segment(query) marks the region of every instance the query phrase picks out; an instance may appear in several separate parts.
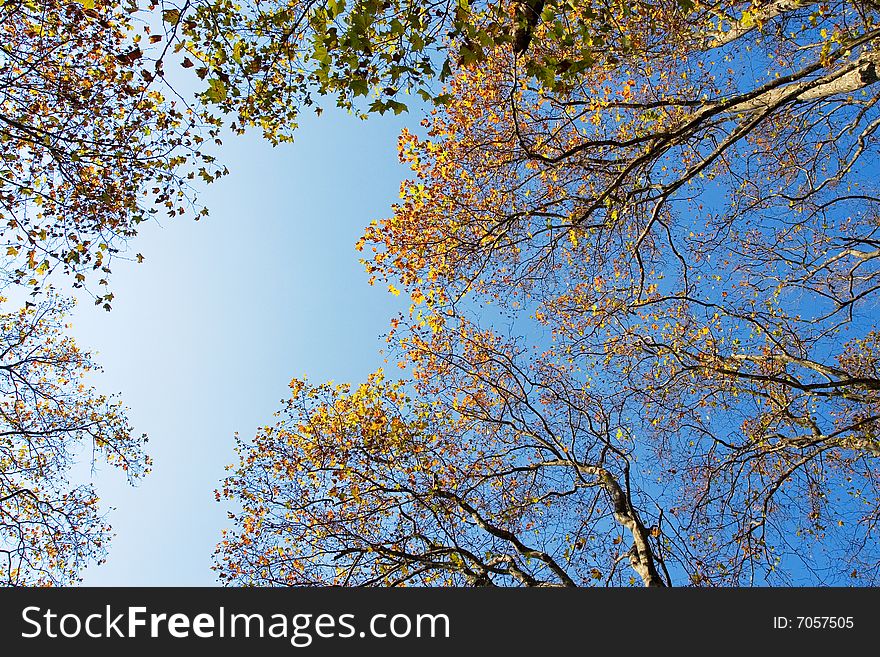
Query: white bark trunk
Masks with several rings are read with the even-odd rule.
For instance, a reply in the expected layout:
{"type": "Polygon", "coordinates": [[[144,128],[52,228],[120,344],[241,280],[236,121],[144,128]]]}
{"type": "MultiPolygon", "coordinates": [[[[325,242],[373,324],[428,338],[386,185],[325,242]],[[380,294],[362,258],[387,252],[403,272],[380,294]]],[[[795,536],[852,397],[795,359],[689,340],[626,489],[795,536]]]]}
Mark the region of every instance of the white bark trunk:
{"type": "Polygon", "coordinates": [[[817,0],[777,0],[765,5],[753,5],[746,18],[735,21],[727,30],[718,30],[710,34],[706,39],[705,48],[716,48],[730,43],[734,41],[778,16],[814,3],[817,0]]]}

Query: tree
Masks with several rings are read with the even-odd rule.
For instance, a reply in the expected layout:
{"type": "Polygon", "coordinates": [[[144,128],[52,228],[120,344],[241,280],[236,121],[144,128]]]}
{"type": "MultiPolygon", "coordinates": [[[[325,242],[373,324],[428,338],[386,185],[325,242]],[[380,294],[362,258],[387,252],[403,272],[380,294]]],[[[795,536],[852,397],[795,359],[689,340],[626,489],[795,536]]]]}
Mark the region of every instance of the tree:
{"type": "Polygon", "coordinates": [[[453,453],[456,472],[499,472],[497,497],[461,475],[436,482],[476,510],[469,518],[424,477],[400,491],[420,453],[372,454],[357,429],[361,410],[354,397],[386,394],[373,380],[362,393],[322,391],[324,403],[293,403],[287,422],[241,447],[242,463],[225,485],[226,496],[245,503],[235,530],[220,548],[219,569],[235,581],[325,582],[398,583],[434,576],[442,582],[569,583],[480,525],[479,517],[564,566],[572,583],[584,584],[590,559],[601,583],[626,581],[616,563],[629,554],[636,581],[648,584],[877,583],[877,459],[880,449],[880,362],[875,311],[880,253],[876,165],[878,8],[872,2],[781,2],[643,3],[621,12],[598,46],[590,7],[543,10],[523,57],[509,42],[453,69],[442,103],[425,122],[426,136],[403,133],[400,156],[415,172],[391,218],[371,225],[361,244],[372,279],[407,289],[413,301],[410,317],[395,320],[391,338],[403,367],[412,369],[413,408],[401,414],[404,435],[426,436],[453,453]],[[326,451],[335,441],[351,441],[337,468],[357,478],[379,471],[364,503],[331,481],[338,464],[319,467],[298,455],[326,451]],[[553,18],[580,11],[592,32],[556,30],[553,18]],[[386,512],[366,537],[350,519],[386,512]],[[447,535],[415,513],[431,514],[446,508],[447,535]],[[630,514],[629,550],[618,548],[623,509],[630,514]],[[339,406],[348,420],[342,425],[313,423],[339,406]],[[288,482],[299,471],[321,473],[309,487],[288,482]],[[469,569],[453,567],[431,547],[453,552],[469,569]],[[578,535],[601,546],[573,557],[578,535]],[[303,544],[312,550],[295,568],[289,560],[303,544]],[[297,466],[276,471],[266,464],[287,458],[297,466]],[[533,496],[551,510],[531,516],[533,496]],[[537,527],[539,548],[521,537],[537,527]],[[603,467],[624,496],[604,482],[603,467]],[[532,474],[541,485],[517,487],[532,474]],[[333,540],[315,532],[332,524],[333,540]],[[296,508],[295,523],[278,512],[296,508]],[[327,509],[344,519],[327,522],[327,509]],[[589,50],[589,61],[572,59],[589,50]]]}
{"type": "MultiPolygon", "coordinates": [[[[106,287],[112,255],[118,253],[123,243],[136,234],[139,224],[161,210],[173,217],[191,209],[199,216],[206,211],[196,208],[190,181],[197,175],[209,182],[222,173],[202,148],[206,139],[216,138],[219,122],[202,109],[166,98],[174,93],[164,81],[164,64],[176,35],[152,34],[137,4],[105,0],[3,0],[0,5],[0,202],[4,281],[40,287],[48,272],[58,269],[73,275],[76,288],[85,284],[89,272],[97,272],[97,282],[106,287]]],[[[104,290],[95,300],[109,309],[113,294],[104,290]]]]}
{"type": "Polygon", "coordinates": [[[64,319],[71,303],[51,297],[20,311],[0,314],[0,581],[5,585],[64,585],[77,581],[85,564],[102,560],[111,534],[92,486],[69,484],[68,475],[77,462],[91,457],[93,467],[99,460],[122,469],[131,482],[149,472],[150,461],[142,450],[147,437],[133,435],[124,408],[118,400],[99,394],[86,382],[90,372],[97,370],[90,354],[79,349],[71,338],[65,336],[64,319]]]}
{"type": "Polygon", "coordinates": [[[132,481],[149,471],[142,447],[147,438],[134,436],[119,401],[99,394],[85,382],[89,372],[98,369],[92,358],[67,337],[64,319],[70,304],[54,296],[53,287],[57,272],[69,275],[75,288],[83,287],[108,311],[114,296],[109,287],[111,261],[137,233],[140,224],[161,212],[171,217],[190,212],[198,218],[208,213],[195,198],[193,180],[211,182],[224,173],[204,147],[218,136],[221,122],[202,105],[184,100],[165,80],[165,67],[181,47],[175,25],[156,30],[156,4],[109,0],[0,0],[0,249],[0,289],[26,285],[34,296],[21,310],[0,313],[0,371],[2,427],[0,431],[0,582],[11,585],[67,584],[78,580],[83,566],[103,559],[110,533],[93,487],[68,483],[69,471],[84,457],[83,448],[91,446],[93,466],[99,458],[123,469],[132,481]]]}
{"type": "Polygon", "coordinates": [[[320,104],[330,99],[364,117],[371,112],[405,112],[414,105],[410,93],[427,102],[446,103],[450,97],[435,82],[447,80],[456,65],[482,65],[494,56],[496,48],[504,47],[523,57],[530,73],[550,84],[566,83],[593,63],[595,50],[611,53],[628,50],[629,44],[620,42],[621,24],[634,11],[654,12],[658,7],[669,12],[694,5],[688,0],[631,3],[623,0],[608,0],[587,5],[571,0],[505,0],[498,2],[459,0],[433,0],[427,3],[410,0],[244,0],[191,0],[166,3],[166,19],[180,25],[188,53],[202,65],[196,70],[209,85],[202,98],[238,115],[237,130],[255,125],[275,144],[291,139],[302,107],[312,107],[320,113],[320,104]],[[537,33],[537,40],[564,47],[564,54],[529,47],[537,33]],[[538,29],[543,22],[551,29],[538,29]]]}
{"type": "Polygon", "coordinates": [[[519,368],[511,352],[486,336],[472,335],[471,355],[479,369],[458,360],[441,382],[445,392],[415,403],[406,394],[404,384],[386,382],[381,371],[353,391],[347,386],[310,386],[299,380],[291,381],[292,395],[278,424],[262,430],[253,443],[239,442],[241,464],[225,483],[225,494],[242,503],[235,529],[218,546],[220,578],[228,583],[275,585],[482,585],[573,586],[599,581],[619,583],[637,578],[646,585],[663,586],[660,550],[631,497],[628,457],[610,437],[615,418],[602,412],[590,396],[577,389],[559,390],[557,373],[547,370],[537,382],[519,368]],[[636,572],[623,574],[617,566],[626,560],[636,572]],[[555,399],[550,404],[538,401],[550,393],[555,399]]]}

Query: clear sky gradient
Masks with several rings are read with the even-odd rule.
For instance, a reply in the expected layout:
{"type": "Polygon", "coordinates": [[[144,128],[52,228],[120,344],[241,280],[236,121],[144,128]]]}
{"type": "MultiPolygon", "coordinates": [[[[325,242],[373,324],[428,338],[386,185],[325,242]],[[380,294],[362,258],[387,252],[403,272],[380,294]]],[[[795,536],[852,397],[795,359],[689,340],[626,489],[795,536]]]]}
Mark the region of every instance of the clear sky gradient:
{"type": "Polygon", "coordinates": [[[85,585],[215,585],[211,555],[226,520],[226,507],[212,498],[228,464],[234,462],[233,433],[251,436],[259,426],[271,423],[291,377],[306,375],[312,380],[360,381],[383,362],[379,351],[389,319],[406,304],[380,287],[371,288],[353,245],[368,222],[388,215],[408,169],[397,161],[396,138],[402,125],[415,123],[417,116],[375,117],[366,122],[330,109],[320,118],[304,116],[294,144],[273,148],[255,135],[228,138],[219,154],[232,173],[206,189],[201,197],[212,213],[207,220],[173,219],[145,226],[129,247],[147,258],[142,264],[117,261],[113,273],[114,308],[109,314],[83,299],[73,315],[73,333],[82,347],[92,349],[105,370],[94,382],[102,392],[120,392],[136,429],[149,435],[148,449],[154,459],[153,473],[134,488],[127,486],[121,473],[104,466],[93,478],[105,505],[115,507],[109,517],[115,533],[106,564],[87,568],[85,585]]]}

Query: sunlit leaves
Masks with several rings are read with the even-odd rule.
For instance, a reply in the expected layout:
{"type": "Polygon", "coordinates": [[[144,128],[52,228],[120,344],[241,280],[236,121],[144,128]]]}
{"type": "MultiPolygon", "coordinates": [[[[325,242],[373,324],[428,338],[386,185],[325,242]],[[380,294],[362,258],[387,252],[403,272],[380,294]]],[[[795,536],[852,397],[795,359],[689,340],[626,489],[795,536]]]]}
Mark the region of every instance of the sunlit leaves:
{"type": "Polygon", "coordinates": [[[149,472],[150,460],[142,451],[146,437],[133,434],[123,406],[117,399],[100,394],[89,384],[89,374],[97,369],[89,353],[81,351],[64,332],[68,303],[52,297],[42,303],[0,315],[0,452],[0,583],[6,585],[63,585],[78,581],[85,566],[103,560],[111,533],[92,485],[70,483],[71,470],[77,463],[98,466],[104,462],[122,470],[131,481],[149,472]]]}
{"type": "Polygon", "coordinates": [[[566,586],[628,581],[618,570],[624,534],[645,551],[631,561],[643,584],[662,584],[654,561],[652,539],[636,508],[637,498],[628,496],[617,479],[626,457],[603,457],[609,442],[607,419],[588,397],[575,391],[553,391],[555,372],[535,373],[543,379],[531,395],[522,391],[528,376],[518,369],[517,355],[494,334],[461,326],[466,338],[446,354],[448,366],[434,383],[410,385],[387,382],[380,371],[359,387],[291,381],[292,394],[275,425],[263,428],[252,441],[238,441],[239,460],[216,497],[231,500],[240,511],[229,516],[234,523],[216,549],[216,567],[223,582],[234,584],[282,585],[490,585],[566,586]],[[598,562],[607,574],[596,578],[598,562]]]}
{"type": "MultiPolygon", "coordinates": [[[[843,581],[831,564],[842,558],[868,564],[877,553],[864,545],[878,514],[878,496],[863,497],[876,473],[877,373],[862,373],[854,363],[871,361],[878,271],[876,162],[873,138],[878,113],[875,75],[845,76],[846,70],[873,70],[872,48],[830,51],[821,21],[844,15],[852,45],[875,39],[874,22],[846,3],[820,7],[821,22],[799,4],[773,3],[743,21],[716,20],[711,44],[705,43],[706,14],[696,4],[685,22],[676,11],[645,13],[636,7],[623,22],[628,39],[602,60],[589,63],[570,84],[544,60],[511,61],[503,56],[450,71],[450,102],[433,112],[422,133],[403,132],[400,157],[416,174],[401,186],[401,201],[390,218],[371,224],[359,246],[372,279],[416,290],[431,301],[413,311],[408,330],[394,329],[419,378],[441,377],[437,341],[419,332],[461,316],[469,301],[492,306],[514,327],[528,311],[551,335],[528,329],[520,337],[545,359],[584,374],[593,392],[609,401],[625,395],[630,431],[643,456],[658,460],[651,490],[665,490],[669,514],[695,529],[684,543],[668,545],[691,582],[708,583],[779,581],[807,572],[808,581],[843,581]],[[823,555],[805,565],[791,537],[816,539],[823,555]],[[791,33],[774,40],[764,28],[785,16],[791,33]],[[758,57],[767,70],[753,79],[742,74],[758,57]],[[850,487],[861,491],[858,506],[839,499],[850,487]]],[[[876,582],[877,569],[867,566],[854,577],[876,582]]],[[[730,15],[738,19],[747,6],[730,5],[730,15]]]]}
{"type": "Polygon", "coordinates": [[[880,287],[876,134],[878,119],[876,7],[862,3],[740,2],[706,3],[675,0],[643,3],[448,3],[439,14],[395,2],[314,6],[298,3],[213,4],[189,32],[206,80],[221,79],[230,91],[220,104],[277,141],[289,138],[298,111],[328,92],[344,107],[395,113],[407,89],[434,103],[421,127],[400,134],[399,157],[412,171],[389,218],[372,222],[357,245],[372,282],[413,301],[409,313],[393,319],[387,342],[410,383],[390,385],[377,375],[358,388],[294,384],[280,422],[240,445],[240,459],[222,494],[242,507],[216,555],[225,582],[273,584],[675,584],[874,583],[878,581],[876,472],[878,399],[876,294],[880,287]],[[423,48],[431,52],[425,68],[401,72],[423,48]]]}
{"type": "Polygon", "coordinates": [[[401,113],[413,107],[412,96],[430,103],[444,104],[449,99],[442,86],[456,67],[478,68],[498,57],[525,61],[524,72],[551,90],[577,84],[580,73],[595,64],[615,63],[639,46],[632,22],[658,39],[665,20],[676,20],[693,5],[675,0],[660,0],[635,3],[620,1],[582,3],[569,0],[507,0],[500,2],[445,0],[426,4],[412,0],[356,0],[320,3],[291,0],[255,1],[205,0],[186,4],[190,11],[184,16],[172,15],[181,22],[190,53],[202,61],[206,75],[210,72],[230,89],[226,96],[208,88],[204,98],[239,116],[237,127],[256,126],[274,143],[290,139],[300,111],[333,97],[340,106],[359,112],[401,113]]]}
{"type": "MultiPolygon", "coordinates": [[[[162,35],[151,33],[124,3],[101,0],[78,2],[51,1],[36,3],[7,2],[0,6],[0,90],[0,208],[5,281],[41,288],[48,273],[58,270],[72,274],[76,288],[89,283],[107,287],[112,258],[138,230],[140,224],[154,216],[203,215],[205,210],[196,206],[191,181],[196,174],[211,181],[223,172],[203,150],[206,140],[216,136],[216,120],[185,101],[169,99],[175,93],[164,83],[162,35]]],[[[109,306],[108,292],[91,288],[98,304],[109,306]]]]}

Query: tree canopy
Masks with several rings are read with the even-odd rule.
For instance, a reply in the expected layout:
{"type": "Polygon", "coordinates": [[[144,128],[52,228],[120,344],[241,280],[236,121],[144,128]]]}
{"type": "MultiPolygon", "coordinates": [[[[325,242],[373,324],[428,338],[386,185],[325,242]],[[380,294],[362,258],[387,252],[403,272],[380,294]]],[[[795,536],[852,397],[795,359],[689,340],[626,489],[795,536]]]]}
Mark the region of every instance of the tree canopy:
{"type": "Polygon", "coordinates": [[[82,446],[138,478],[149,465],[119,403],[92,390],[82,378],[96,366],[63,332],[68,303],[47,292],[50,274],[64,272],[109,310],[110,261],[151,215],[204,214],[193,194],[197,178],[209,183],[226,171],[207,151],[225,125],[238,133],[254,126],[274,145],[292,139],[300,111],[333,102],[360,115],[425,109],[424,122],[400,134],[400,158],[413,171],[389,217],[371,222],[358,244],[370,280],[412,300],[409,314],[391,319],[388,361],[405,379],[376,372],[360,385],[311,384],[296,378],[277,423],[238,443],[239,460],[218,494],[236,508],[215,556],[220,578],[234,584],[450,585],[621,585],[876,584],[880,415],[880,339],[876,320],[880,254],[877,172],[879,6],[872,0],[640,0],[475,0],[181,0],[144,3],[103,0],[0,0],[0,201],[4,286],[26,285],[36,301],[2,316],[0,471],[0,576],[9,585],[75,582],[84,563],[102,558],[108,532],[91,488],[68,484],[66,477],[82,446]],[[190,98],[166,80],[171,62],[201,78],[201,92],[190,98]]]}
{"type": "Polygon", "coordinates": [[[197,217],[207,211],[197,206],[191,181],[197,176],[211,182],[222,172],[202,145],[217,136],[218,121],[193,101],[168,99],[176,94],[164,81],[164,65],[175,34],[152,30],[137,3],[112,0],[3,0],[0,4],[0,210],[3,282],[22,284],[40,289],[48,273],[57,270],[71,274],[74,287],[84,286],[90,278],[96,302],[109,308],[114,294],[107,289],[111,259],[136,232],[140,223],[160,212],[173,216],[189,211],[197,217]]]}
{"type": "MultiPolygon", "coordinates": [[[[876,467],[880,448],[880,355],[876,320],[880,226],[876,169],[878,8],[871,2],[778,2],[544,5],[524,48],[516,38],[483,44],[480,58],[460,57],[467,38],[462,29],[443,36],[449,74],[422,129],[403,132],[399,154],[414,170],[391,217],[371,224],[359,245],[372,280],[413,298],[410,315],[393,320],[389,343],[409,382],[388,384],[380,375],[355,388],[312,387],[295,379],[292,397],[277,425],[240,444],[240,463],[224,485],[224,495],[242,506],[216,556],[221,577],[237,583],[455,584],[876,584],[878,575],[876,467]],[[607,36],[598,26],[613,15],[607,36]]],[[[470,8],[472,25],[492,11],[470,8]]]]}
{"type": "Polygon", "coordinates": [[[52,297],[32,307],[0,314],[0,583],[13,586],[34,585],[63,585],[77,582],[85,565],[103,560],[111,533],[92,484],[71,484],[69,478],[75,463],[90,459],[94,467],[100,460],[123,470],[131,481],[149,472],[150,461],[143,451],[146,438],[133,433],[121,401],[96,392],[86,378],[97,367],[89,353],[80,350],[72,339],[65,335],[65,318],[71,304],[52,297]]]}
{"type": "Polygon", "coordinates": [[[51,290],[62,281],[87,289],[96,302],[109,310],[114,295],[109,286],[111,260],[137,232],[140,223],[159,213],[205,215],[195,199],[192,181],[197,177],[209,183],[223,172],[203,146],[218,135],[219,123],[205,108],[178,95],[164,80],[164,63],[174,47],[174,33],[149,29],[147,7],[109,0],[0,0],[0,258],[0,307],[0,580],[5,586],[67,584],[80,580],[85,565],[103,560],[111,533],[93,485],[83,483],[83,464],[105,462],[121,468],[132,482],[150,470],[143,448],[147,438],[133,434],[122,402],[95,391],[89,378],[98,368],[90,353],[81,351],[69,336],[66,319],[72,304],[51,290]],[[31,301],[10,310],[23,288],[31,290],[31,301]]]}
{"type": "MultiPolygon", "coordinates": [[[[363,113],[401,113],[414,105],[411,94],[424,101],[446,103],[452,98],[436,84],[450,78],[456,66],[483,65],[502,52],[520,57],[529,73],[551,87],[574,83],[585,69],[614,60],[633,49],[633,24],[661,39],[665,21],[680,21],[682,12],[695,10],[691,0],[631,3],[619,0],[585,3],[562,0],[505,0],[498,2],[439,0],[425,3],[408,0],[335,0],[324,2],[309,0],[191,0],[178,3],[166,3],[165,20],[181,25],[187,50],[202,64],[196,71],[209,83],[203,97],[240,117],[239,128],[256,125],[274,144],[291,138],[300,111],[334,98],[339,105],[363,113]]],[[[694,13],[692,27],[702,29],[709,18],[724,17],[728,7],[715,5],[694,13]]]]}

